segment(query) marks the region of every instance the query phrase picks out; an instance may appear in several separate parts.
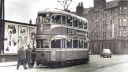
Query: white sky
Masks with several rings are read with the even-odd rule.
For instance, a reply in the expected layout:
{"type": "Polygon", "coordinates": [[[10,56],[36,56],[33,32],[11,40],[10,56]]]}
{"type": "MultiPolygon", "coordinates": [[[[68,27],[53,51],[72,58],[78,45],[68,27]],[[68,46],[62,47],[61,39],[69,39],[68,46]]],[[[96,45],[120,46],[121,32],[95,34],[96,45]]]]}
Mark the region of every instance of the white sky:
{"type": "MultiPolygon", "coordinates": [[[[31,23],[35,23],[35,20],[37,16],[37,12],[40,10],[47,8],[54,8],[63,9],[63,8],[60,3],[57,2],[57,0],[5,0],[5,19],[8,20],[22,22],[28,23],[31,18],[33,22],[31,23]]],[[[77,6],[79,2],[83,2],[85,8],[92,7],[93,7],[93,0],[73,0],[70,5],[69,8],[71,11],[75,11],[76,10],[76,6],[77,6]]],[[[110,1],[112,0],[108,0],[106,1],[110,1]]]]}

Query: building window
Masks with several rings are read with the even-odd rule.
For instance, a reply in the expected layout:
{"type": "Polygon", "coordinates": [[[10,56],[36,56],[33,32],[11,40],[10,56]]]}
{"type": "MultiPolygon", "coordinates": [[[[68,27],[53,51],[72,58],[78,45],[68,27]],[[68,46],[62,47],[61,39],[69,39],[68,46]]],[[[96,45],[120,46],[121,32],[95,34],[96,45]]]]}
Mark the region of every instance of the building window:
{"type": "Polygon", "coordinates": [[[106,32],[103,32],[103,38],[106,39],[106,32]]]}
{"type": "Polygon", "coordinates": [[[119,26],[122,26],[121,19],[119,19],[119,26]]]}
{"type": "Polygon", "coordinates": [[[127,36],[127,31],[125,31],[127,30],[123,31],[123,35],[124,37],[127,36]]]}
{"type": "Polygon", "coordinates": [[[126,25],[127,23],[127,19],[123,19],[123,26],[128,26],[126,25]]]}
{"type": "Polygon", "coordinates": [[[122,31],[119,31],[119,36],[122,36],[122,31]]]}

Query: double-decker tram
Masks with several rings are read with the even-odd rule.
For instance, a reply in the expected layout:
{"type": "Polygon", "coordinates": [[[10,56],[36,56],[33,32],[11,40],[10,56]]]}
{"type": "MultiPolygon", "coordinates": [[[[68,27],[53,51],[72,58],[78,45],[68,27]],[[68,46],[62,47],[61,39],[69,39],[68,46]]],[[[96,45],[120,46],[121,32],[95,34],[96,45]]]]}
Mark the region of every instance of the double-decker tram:
{"type": "Polygon", "coordinates": [[[37,65],[41,65],[40,64],[51,67],[62,66],[67,66],[71,65],[87,63],[89,61],[88,42],[88,23],[87,19],[81,17],[68,12],[56,9],[44,9],[46,10],[39,11],[38,14],[36,22],[37,26],[37,34],[36,38],[37,40],[37,46],[36,50],[37,56],[36,61],[37,65]]]}

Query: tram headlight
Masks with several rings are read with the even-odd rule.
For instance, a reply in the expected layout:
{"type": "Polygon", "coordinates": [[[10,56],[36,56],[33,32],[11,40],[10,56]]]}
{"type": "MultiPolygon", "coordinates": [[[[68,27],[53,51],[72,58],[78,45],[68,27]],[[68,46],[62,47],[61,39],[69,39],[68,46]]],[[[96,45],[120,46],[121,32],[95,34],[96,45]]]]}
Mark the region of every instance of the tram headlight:
{"type": "Polygon", "coordinates": [[[56,60],[56,51],[53,50],[51,53],[51,60],[54,61],[56,60]]]}

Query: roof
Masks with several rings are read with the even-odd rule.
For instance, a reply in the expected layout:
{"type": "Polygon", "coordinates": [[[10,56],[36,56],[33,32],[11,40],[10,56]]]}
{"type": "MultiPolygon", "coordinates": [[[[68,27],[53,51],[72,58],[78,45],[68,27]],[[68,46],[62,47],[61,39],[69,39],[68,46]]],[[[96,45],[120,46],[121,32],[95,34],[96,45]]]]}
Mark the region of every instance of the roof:
{"type": "Polygon", "coordinates": [[[38,14],[43,13],[50,13],[61,14],[69,16],[74,17],[85,22],[88,22],[87,19],[74,14],[61,10],[57,9],[52,9],[49,8],[42,10],[38,12],[38,14]]]}
{"type": "Polygon", "coordinates": [[[116,0],[112,1],[106,3],[106,8],[110,8],[118,6],[118,4],[119,0],[116,0]]]}
{"type": "Polygon", "coordinates": [[[4,20],[4,22],[12,23],[25,25],[31,26],[35,26],[37,25],[27,23],[19,22],[7,20],[4,20]]]}

